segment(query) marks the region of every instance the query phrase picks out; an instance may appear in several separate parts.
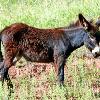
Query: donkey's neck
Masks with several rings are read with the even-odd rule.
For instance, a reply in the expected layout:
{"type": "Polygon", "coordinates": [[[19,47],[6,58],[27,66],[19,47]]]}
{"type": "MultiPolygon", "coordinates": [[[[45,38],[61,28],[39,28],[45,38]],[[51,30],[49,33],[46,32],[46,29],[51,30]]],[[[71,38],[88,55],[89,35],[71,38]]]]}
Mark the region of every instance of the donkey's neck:
{"type": "Polygon", "coordinates": [[[66,32],[66,36],[67,34],[72,48],[75,49],[79,48],[80,47],[84,44],[84,37],[85,33],[83,29],[81,28],[76,29],[74,30],[73,28],[73,30],[68,32],[68,35],[66,32]]]}

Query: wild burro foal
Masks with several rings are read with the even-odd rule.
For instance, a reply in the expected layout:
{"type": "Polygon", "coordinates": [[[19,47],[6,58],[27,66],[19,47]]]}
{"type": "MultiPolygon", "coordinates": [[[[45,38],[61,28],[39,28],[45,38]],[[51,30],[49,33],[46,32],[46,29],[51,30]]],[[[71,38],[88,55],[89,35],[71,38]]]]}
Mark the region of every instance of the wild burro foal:
{"type": "Polygon", "coordinates": [[[85,27],[70,28],[72,29],[63,28],[45,29],[41,29],[29,26],[25,24],[21,23],[16,23],[9,26],[5,28],[1,31],[1,35],[0,37],[4,47],[4,53],[5,51],[4,59],[1,65],[0,66],[0,71],[1,79],[4,80],[10,80],[8,73],[9,68],[14,64],[18,61],[17,60],[23,56],[26,60],[34,62],[42,62],[46,63],[53,62],[57,70],[58,78],[59,83],[62,84],[64,83],[64,67],[66,60],[73,51],[78,48],[84,45],[95,55],[100,53],[100,49],[97,45],[95,41],[95,38],[92,38],[89,33],[90,32],[95,33],[93,32],[97,32],[96,28],[90,23],[87,21],[85,21],[84,17],[80,14],[79,13],[79,17],[80,23],[85,27]],[[16,57],[16,61],[15,59],[16,57]]]}

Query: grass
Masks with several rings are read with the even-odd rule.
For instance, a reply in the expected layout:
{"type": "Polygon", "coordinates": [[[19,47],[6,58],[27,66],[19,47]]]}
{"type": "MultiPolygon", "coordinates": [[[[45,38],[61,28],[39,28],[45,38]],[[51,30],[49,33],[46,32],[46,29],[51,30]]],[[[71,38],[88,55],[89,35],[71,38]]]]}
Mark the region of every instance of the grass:
{"type": "MultiPolygon", "coordinates": [[[[87,59],[84,59],[82,55],[84,51],[85,53],[86,48],[82,47],[72,53],[68,60],[66,69],[67,69],[66,75],[65,78],[65,87],[60,88],[56,83],[56,78],[54,73],[52,69],[49,74],[50,75],[45,75],[45,72],[41,74],[42,79],[40,80],[39,80],[35,77],[30,78],[28,77],[24,77],[16,79],[13,79],[12,81],[14,85],[14,92],[11,97],[10,100],[61,100],[95,100],[100,99],[100,96],[95,96],[95,94],[92,89],[92,85],[95,81],[100,80],[100,70],[96,68],[96,65],[91,62],[91,65],[88,67],[86,64],[87,59]],[[46,92],[45,87],[49,88],[46,92]],[[46,85],[44,88],[40,86],[43,86],[46,85]]],[[[21,22],[26,23],[35,27],[42,28],[49,28],[66,26],[71,22],[76,20],[79,13],[83,13],[86,18],[88,19],[92,18],[95,20],[99,17],[100,13],[100,8],[99,3],[100,5],[100,0],[0,0],[0,29],[2,30],[4,27],[16,22],[21,22]]],[[[0,100],[7,100],[8,96],[8,90],[6,86],[3,89],[0,82],[0,100]]]]}

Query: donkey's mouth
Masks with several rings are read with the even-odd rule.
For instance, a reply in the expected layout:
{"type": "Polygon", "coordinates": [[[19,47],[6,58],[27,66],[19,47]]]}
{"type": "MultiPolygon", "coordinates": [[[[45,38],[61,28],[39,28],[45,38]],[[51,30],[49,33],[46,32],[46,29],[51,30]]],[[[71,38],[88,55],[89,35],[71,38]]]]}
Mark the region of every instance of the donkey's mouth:
{"type": "Polygon", "coordinates": [[[94,58],[99,58],[100,60],[100,54],[96,54],[92,56],[94,56],[94,58]]]}

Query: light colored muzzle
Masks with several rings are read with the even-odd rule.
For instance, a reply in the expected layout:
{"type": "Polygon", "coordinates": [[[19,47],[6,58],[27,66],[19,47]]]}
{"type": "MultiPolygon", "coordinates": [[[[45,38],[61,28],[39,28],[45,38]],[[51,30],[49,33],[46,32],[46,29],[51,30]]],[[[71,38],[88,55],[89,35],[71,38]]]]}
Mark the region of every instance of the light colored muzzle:
{"type": "Polygon", "coordinates": [[[98,46],[97,46],[92,50],[92,54],[95,55],[100,54],[100,47],[98,46]]]}

